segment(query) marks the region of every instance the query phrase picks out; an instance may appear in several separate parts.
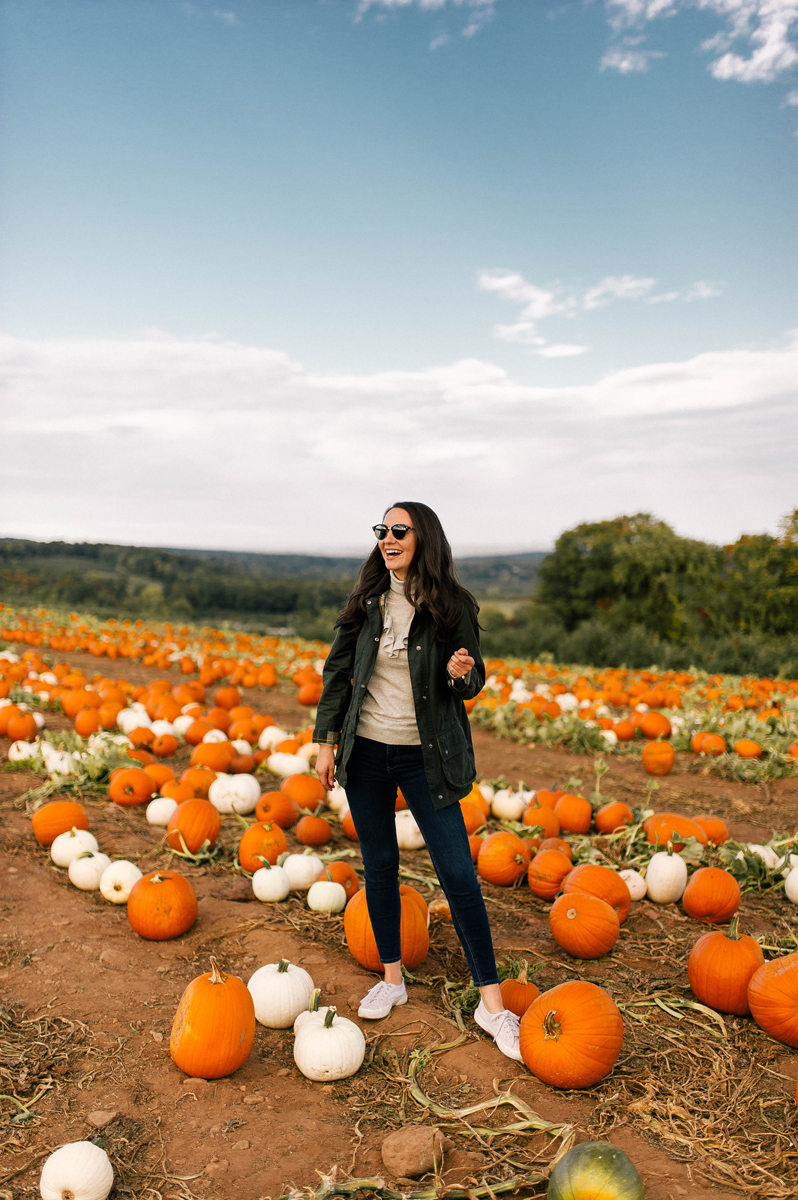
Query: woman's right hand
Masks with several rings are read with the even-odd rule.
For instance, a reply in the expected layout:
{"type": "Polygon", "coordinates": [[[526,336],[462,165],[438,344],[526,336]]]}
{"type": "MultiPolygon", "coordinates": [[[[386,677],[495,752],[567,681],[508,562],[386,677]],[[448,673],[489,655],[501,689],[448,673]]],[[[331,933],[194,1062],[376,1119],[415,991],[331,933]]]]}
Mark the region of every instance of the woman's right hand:
{"type": "Polygon", "coordinates": [[[316,765],[315,769],[320,781],[326,790],[329,791],[334,787],[335,781],[335,757],[333,747],[328,745],[321,745],[316,760],[316,765]]]}

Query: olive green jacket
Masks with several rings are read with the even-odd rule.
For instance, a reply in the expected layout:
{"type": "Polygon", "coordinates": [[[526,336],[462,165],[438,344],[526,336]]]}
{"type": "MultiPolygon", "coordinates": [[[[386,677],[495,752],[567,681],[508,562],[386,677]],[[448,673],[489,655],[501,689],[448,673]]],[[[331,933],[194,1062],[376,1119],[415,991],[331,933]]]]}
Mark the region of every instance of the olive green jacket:
{"type": "MultiPolygon", "coordinates": [[[[435,808],[445,808],[468,794],[477,775],[470,728],[463,701],[475,697],[484,686],[485,676],[476,617],[466,613],[444,641],[437,638],[431,617],[417,613],[410,626],[407,655],[426,778],[435,808]],[[446,667],[453,652],[464,646],[476,664],[465,677],[455,680],[450,677],[446,667]]],[[[348,762],[352,751],[360,712],[374,667],[383,626],[383,597],[391,582],[388,571],[366,601],[366,619],[360,631],[339,628],[323,669],[323,693],[318,706],[313,741],[336,746],[336,779],[345,788],[348,762]]]]}

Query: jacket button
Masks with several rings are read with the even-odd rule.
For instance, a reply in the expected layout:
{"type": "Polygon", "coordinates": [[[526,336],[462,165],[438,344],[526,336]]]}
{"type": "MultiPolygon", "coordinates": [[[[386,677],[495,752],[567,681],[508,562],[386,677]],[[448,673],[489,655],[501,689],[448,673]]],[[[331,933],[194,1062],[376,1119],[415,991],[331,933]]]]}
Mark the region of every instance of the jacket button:
{"type": "Polygon", "coordinates": [[[375,642],[379,642],[379,638],[377,637],[375,637],[374,640],[375,642]]]}
{"type": "Polygon", "coordinates": [[[361,687],[361,689],[365,689],[366,684],[362,684],[361,687]]]}
{"type": "Polygon", "coordinates": [[[367,605],[369,605],[373,602],[370,600],[369,600],[367,601],[367,605]]]}
{"type": "Polygon", "coordinates": [[[432,748],[433,746],[433,744],[431,743],[429,743],[429,748],[432,748]]]}
{"type": "Polygon", "coordinates": [[[416,648],[418,652],[419,651],[421,650],[421,646],[419,644],[416,648]]]}
{"type": "Polygon", "coordinates": [[[438,798],[441,799],[443,799],[443,796],[439,794],[438,798]]]}
{"type": "Polygon", "coordinates": [[[422,696],[422,700],[426,700],[426,696],[422,696]]]}

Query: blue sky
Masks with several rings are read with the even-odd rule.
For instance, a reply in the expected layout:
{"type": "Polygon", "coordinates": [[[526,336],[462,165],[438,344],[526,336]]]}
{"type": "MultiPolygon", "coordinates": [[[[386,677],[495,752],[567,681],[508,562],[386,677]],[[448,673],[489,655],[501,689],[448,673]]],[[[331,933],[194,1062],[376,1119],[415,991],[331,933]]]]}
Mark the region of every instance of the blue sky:
{"type": "Polygon", "coordinates": [[[438,506],[456,548],[543,548],[575,522],[646,508],[691,535],[722,541],[776,524],[796,495],[796,159],[798,119],[798,0],[614,0],[560,4],[543,0],[191,0],[5,1],[0,9],[2,51],[1,306],[9,471],[0,493],[0,532],[22,536],[331,552],[362,547],[362,533],[398,495],[438,506]],[[335,513],[331,529],[319,534],[318,512],[335,513]]]}

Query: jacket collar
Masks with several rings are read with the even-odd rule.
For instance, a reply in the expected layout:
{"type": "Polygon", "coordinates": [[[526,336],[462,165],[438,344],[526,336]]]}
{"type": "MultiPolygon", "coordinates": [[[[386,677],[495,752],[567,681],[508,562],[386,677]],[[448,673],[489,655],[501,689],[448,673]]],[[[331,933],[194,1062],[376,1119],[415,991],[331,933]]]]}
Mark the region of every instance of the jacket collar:
{"type": "Polygon", "coordinates": [[[384,594],[390,587],[391,578],[390,573],[386,568],[384,575],[367,595],[368,597],[372,597],[384,594]]]}

